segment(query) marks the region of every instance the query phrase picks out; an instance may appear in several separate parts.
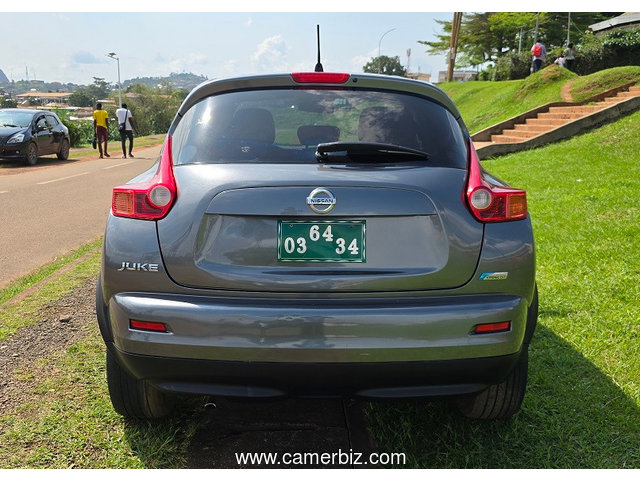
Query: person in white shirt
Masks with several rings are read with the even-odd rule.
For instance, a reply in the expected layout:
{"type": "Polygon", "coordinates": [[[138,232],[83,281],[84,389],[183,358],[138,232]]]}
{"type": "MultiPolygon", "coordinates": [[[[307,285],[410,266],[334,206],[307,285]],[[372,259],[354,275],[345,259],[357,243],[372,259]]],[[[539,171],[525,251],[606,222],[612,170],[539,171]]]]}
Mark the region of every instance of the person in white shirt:
{"type": "Polygon", "coordinates": [[[129,138],[129,144],[128,157],[135,158],[132,153],[133,145],[133,130],[135,129],[137,134],[137,130],[135,127],[135,122],[131,113],[128,109],[126,104],[123,103],[120,108],[116,110],[116,115],[118,122],[118,126],[121,138],[123,157],[121,158],[127,158],[126,143],[126,139],[129,138]]]}

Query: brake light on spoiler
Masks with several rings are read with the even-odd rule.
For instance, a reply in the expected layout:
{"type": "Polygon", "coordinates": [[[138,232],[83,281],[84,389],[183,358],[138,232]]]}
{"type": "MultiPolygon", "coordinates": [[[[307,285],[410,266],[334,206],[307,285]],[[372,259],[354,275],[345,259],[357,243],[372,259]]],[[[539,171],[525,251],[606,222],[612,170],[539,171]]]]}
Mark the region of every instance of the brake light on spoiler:
{"type": "Polygon", "coordinates": [[[472,213],[476,219],[482,222],[500,222],[524,219],[527,215],[526,191],[494,184],[489,181],[483,174],[477,154],[471,140],[469,140],[469,157],[467,189],[465,193],[467,203],[472,213]]]}
{"type": "Polygon", "coordinates": [[[350,74],[346,73],[317,72],[316,72],[298,72],[290,74],[296,83],[315,83],[338,84],[346,83],[350,79],[350,74]]]}
{"type": "Polygon", "coordinates": [[[116,216],[146,220],[157,220],[163,218],[168,213],[175,201],[177,194],[177,190],[172,167],[171,136],[167,136],[163,150],[162,156],[155,174],[148,182],[118,186],[113,189],[112,204],[112,214],[116,216]]]}

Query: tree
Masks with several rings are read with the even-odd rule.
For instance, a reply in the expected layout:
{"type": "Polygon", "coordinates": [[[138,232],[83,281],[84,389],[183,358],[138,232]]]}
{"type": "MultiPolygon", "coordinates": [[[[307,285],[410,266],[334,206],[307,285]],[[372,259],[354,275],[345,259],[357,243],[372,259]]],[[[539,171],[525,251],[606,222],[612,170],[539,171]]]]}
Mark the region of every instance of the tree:
{"type": "Polygon", "coordinates": [[[70,95],[69,100],[70,105],[83,107],[94,106],[98,100],[107,98],[110,89],[110,85],[104,81],[104,78],[94,77],[94,83],[86,87],[79,87],[74,93],[70,95]]]}
{"type": "MultiPolygon", "coordinates": [[[[483,12],[464,14],[458,44],[459,55],[456,60],[456,65],[461,67],[482,65],[487,62],[494,62],[503,56],[517,51],[520,45],[523,51],[528,51],[533,43],[535,26],[537,14],[530,12],[483,12]]],[[[548,50],[554,47],[562,46],[566,43],[567,33],[568,14],[557,12],[540,12],[538,36],[546,45],[548,50]]],[[[571,41],[577,44],[581,41],[589,25],[616,15],[616,13],[575,13],[571,12],[571,41]]],[[[427,53],[434,55],[447,54],[450,47],[451,21],[436,21],[442,26],[443,32],[436,36],[436,41],[417,41],[427,47],[427,53]]]]}
{"type": "Polygon", "coordinates": [[[364,73],[380,73],[386,75],[406,76],[406,69],[401,64],[398,56],[392,57],[385,56],[373,57],[363,68],[364,73]]]}
{"type": "Polygon", "coordinates": [[[173,119],[174,113],[179,107],[187,92],[183,90],[175,90],[169,85],[162,85],[159,87],[151,88],[141,84],[135,84],[129,86],[126,93],[130,94],[126,100],[127,106],[131,110],[136,122],[138,133],[144,135],[166,133],[173,119]]]}

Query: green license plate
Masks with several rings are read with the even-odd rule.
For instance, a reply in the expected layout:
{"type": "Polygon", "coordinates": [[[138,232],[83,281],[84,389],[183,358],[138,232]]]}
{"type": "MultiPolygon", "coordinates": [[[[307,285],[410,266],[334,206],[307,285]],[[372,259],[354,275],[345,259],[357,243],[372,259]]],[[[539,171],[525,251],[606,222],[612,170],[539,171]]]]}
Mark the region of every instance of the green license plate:
{"type": "Polygon", "coordinates": [[[366,224],[364,220],[358,221],[318,221],[278,220],[278,261],[283,262],[358,262],[362,263],[366,262],[365,245],[365,236],[366,224]]]}

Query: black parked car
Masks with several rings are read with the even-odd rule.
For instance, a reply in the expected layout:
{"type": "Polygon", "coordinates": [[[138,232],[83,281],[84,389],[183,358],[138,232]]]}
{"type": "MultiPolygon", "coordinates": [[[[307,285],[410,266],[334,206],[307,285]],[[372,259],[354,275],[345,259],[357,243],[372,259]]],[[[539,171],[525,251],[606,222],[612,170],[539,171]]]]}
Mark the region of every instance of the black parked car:
{"type": "Polygon", "coordinates": [[[0,157],[9,159],[22,158],[30,165],[35,165],[39,156],[56,154],[59,159],[64,160],[68,159],[70,143],[68,128],[62,123],[55,113],[49,111],[9,108],[0,110],[0,157]]]}

